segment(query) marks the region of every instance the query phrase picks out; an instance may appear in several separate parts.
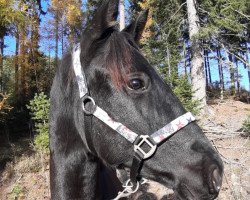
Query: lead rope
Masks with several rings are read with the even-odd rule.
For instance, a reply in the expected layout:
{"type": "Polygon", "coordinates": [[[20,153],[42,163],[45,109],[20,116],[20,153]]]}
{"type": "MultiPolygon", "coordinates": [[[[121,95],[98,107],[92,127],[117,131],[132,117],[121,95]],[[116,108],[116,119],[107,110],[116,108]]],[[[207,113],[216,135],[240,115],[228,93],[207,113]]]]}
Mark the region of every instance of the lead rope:
{"type": "Polygon", "coordinates": [[[132,188],[134,188],[134,184],[130,181],[130,179],[126,181],[124,185],[122,187],[125,189],[122,191],[117,193],[119,194],[112,200],[119,200],[121,198],[127,197],[137,192],[139,188],[139,186],[144,184],[148,182],[148,180],[144,178],[141,179],[143,180],[139,181],[141,182],[137,181],[135,189],[132,188]]]}
{"type": "Polygon", "coordinates": [[[78,83],[80,99],[82,100],[82,108],[85,114],[92,115],[96,117],[118,133],[134,145],[134,149],[135,155],[133,159],[132,165],[130,173],[130,179],[125,182],[123,191],[118,193],[118,196],[113,200],[117,200],[123,197],[126,197],[136,192],[139,188],[139,186],[146,183],[146,179],[142,178],[140,182],[137,180],[143,160],[150,158],[155,152],[159,144],[166,140],[173,135],[178,131],[189,124],[195,120],[194,116],[189,112],[188,112],[172,121],[151,135],[139,135],[132,131],[121,123],[115,121],[102,109],[96,105],[94,99],[86,94],[88,93],[86,78],[82,70],[80,59],[80,45],[77,45],[74,49],[72,57],[72,62],[76,77],[77,83],[78,83]],[[142,145],[146,145],[150,148],[147,152],[142,149],[142,145]]]}

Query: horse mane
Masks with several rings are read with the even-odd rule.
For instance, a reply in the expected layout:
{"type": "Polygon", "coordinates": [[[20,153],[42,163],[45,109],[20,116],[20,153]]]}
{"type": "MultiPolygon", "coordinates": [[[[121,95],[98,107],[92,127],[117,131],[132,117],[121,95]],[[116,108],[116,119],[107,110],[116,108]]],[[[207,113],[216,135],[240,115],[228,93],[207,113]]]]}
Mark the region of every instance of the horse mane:
{"type": "Polygon", "coordinates": [[[128,79],[128,76],[131,71],[133,62],[132,59],[132,46],[136,47],[135,46],[131,40],[123,33],[121,32],[115,31],[110,35],[109,40],[109,49],[105,59],[105,65],[109,72],[112,81],[116,88],[121,89],[123,85],[127,83],[128,79]]]}

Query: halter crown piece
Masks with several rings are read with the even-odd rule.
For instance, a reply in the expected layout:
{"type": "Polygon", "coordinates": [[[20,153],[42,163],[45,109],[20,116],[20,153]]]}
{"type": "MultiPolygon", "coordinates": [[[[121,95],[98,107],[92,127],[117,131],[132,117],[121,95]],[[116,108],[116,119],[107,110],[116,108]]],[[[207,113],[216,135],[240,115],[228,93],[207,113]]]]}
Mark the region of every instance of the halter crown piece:
{"type": "Polygon", "coordinates": [[[122,136],[127,140],[134,145],[134,150],[135,152],[130,173],[130,178],[125,183],[123,187],[126,188],[121,192],[119,192],[117,196],[114,200],[117,200],[123,197],[126,197],[134,193],[138,190],[140,185],[146,183],[146,179],[142,178],[138,181],[138,176],[140,171],[140,167],[143,160],[150,158],[155,152],[157,148],[157,145],[161,143],[173,135],[178,131],[189,124],[195,120],[194,116],[189,112],[182,115],[169,123],[162,128],[150,135],[139,135],[128,128],[121,123],[115,121],[102,109],[96,105],[94,99],[88,95],[88,91],[86,78],[83,72],[82,74],[82,69],[80,61],[80,46],[79,44],[75,46],[74,51],[72,56],[73,62],[73,66],[76,78],[78,84],[80,97],[83,101],[82,106],[84,113],[89,115],[93,115],[103,122],[122,136]],[[91,112],[85,108],[87,102],[92,104],[91,112]],[[144,151],[141,147],[146,144],[149,147],[147,151],[144,151]]]}

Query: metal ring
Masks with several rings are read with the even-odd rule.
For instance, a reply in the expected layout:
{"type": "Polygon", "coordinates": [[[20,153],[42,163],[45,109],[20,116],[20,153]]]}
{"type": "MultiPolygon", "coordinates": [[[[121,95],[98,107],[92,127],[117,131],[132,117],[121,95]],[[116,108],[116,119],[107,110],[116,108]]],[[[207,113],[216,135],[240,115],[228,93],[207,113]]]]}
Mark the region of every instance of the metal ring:
{"type": "Polygon", "coordinates": [[[82,103],[82,108],[85,114],[90,115],[94,113],[96,109],[96,105],[94,100],[93,98],[89,96],[85,96],[84,98],[83,96],[82,103]],[[90,108],[90,110],[87,110],[85,107],[85,106],[87,103],[91,103],[92,104],[90,108]]]}
{"type": "Polygon", "coordinates": [[[134,190],[133,189],[134,186],[130,179],[128,179],[123,187],[127,189],[127,193],[128,192],[131,194],[137,192],[139,188],[140,184],[137,180],[136,185],[136,186],[134,190]]]}

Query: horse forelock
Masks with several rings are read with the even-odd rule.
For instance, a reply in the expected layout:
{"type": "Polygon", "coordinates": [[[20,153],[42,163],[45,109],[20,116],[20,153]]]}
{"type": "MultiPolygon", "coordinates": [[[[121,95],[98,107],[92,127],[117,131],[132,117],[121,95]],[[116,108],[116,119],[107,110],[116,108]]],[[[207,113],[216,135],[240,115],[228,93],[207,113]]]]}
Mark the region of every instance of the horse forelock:
{"type": "Polygon", "coordinates": [[[120,32],[113,32],[109,38],[108,49],[109,47],[108,52],[105,59],[105,65],[109,72],[112,81],[116,88],[121,89],[123,85],[127,83],[128,79],[128,76],[132,69],[133,64],[132,54],[133,56],[132,48],[131,44],[129,42],[127,37],[120,32]]]}
{"type": "Polygon", "coordinates": [[[104,67],[108,70],[108,74],[110,75],[112,82],[117,89],[122,89],[123,85],[127,83],[129,74],[133,66],[133,53],[134,49],[139,49],[135,43],[132,38],[130,38],[129,34],[124,32],[120,32],[113,28],[112,32],[106,33],[100,38],[95,40],[91,41],[91,36],[89,32],[85,32],[82,36],[81,41],[81,64],[84,66],[88,66],[92,63],[94,59],[101,55],[102,59],[96,63],[99,67],[104,67]]]}

